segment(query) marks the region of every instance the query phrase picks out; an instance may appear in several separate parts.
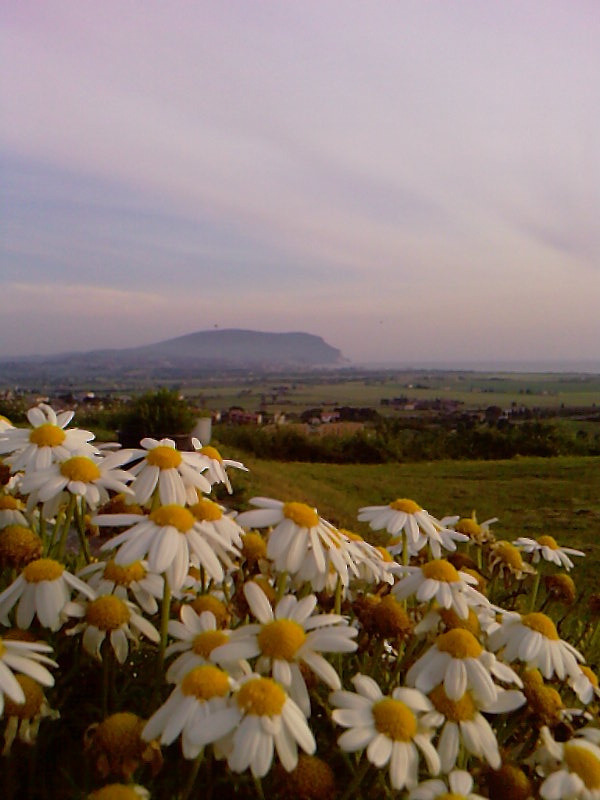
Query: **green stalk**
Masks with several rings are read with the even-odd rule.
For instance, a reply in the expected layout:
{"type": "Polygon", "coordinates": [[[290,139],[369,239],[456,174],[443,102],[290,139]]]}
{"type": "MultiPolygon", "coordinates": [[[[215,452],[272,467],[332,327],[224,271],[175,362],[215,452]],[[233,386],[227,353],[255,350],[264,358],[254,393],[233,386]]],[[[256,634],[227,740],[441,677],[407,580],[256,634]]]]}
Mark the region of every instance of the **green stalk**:
{"type": "Polygon", "coordinates": [[[76,503],[75,510],[75,518],[78,536],[86,564],[91,563],[91,557],[89,551],[87,539],[85,535],[85,517],[86,501],[84,497],[80,497],[80,508],[76,503]]]}
{"type": "Polygon", "coordinates": [[[160,643],[157,664],[157,686],[163,675],[164,663],[170,613],[171,592],[167,577],[165,574],[161,612],[160,637],[160,643]]]}
{"type": "Polygon", "coordinates": [[[335,600],[334,611],[337,615],[341,614],[342,592],[342,584],[341,579],[338,575],[338,579],[336,584],[335,595],[335,600]]]}
{"type": "Polygon", "coordinates": [[[68,534],[75,508],[76,500],[76,496],[71,493],[65,516],[58,546],[57,554],[57,558],[60,562],[64,559],[68,534]]]}
{"type": "Polygon", "coordinates": [[[283,570],[279,575],[277,580],[276,595],[276,604],[281,599],[285,591],[286,584],[287,578],[287,571],[283,570]]]}
{"type": "Polygon", "coordinates": [[[203,747],[194,761],[188,774],[185,786],[181,795],[181,800],[188,800],[192,792],[204,755],[204,749],[203,747]]]}
{"type": "Polygon", "coordinates": [[[541,578],[541,569],[537,569],[532,595],[529,609],[529,613],[532,613],[534,610],[539,587],[541,578]]]}

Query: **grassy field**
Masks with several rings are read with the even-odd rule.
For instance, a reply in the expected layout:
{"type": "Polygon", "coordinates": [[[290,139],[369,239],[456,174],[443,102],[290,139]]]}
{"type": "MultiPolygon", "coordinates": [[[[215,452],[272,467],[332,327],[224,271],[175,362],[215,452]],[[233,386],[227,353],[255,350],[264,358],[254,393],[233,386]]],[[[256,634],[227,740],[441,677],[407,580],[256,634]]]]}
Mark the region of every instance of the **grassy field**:
{"type": "Polygon", "coordinates": [[[600,458],[562,457],[549,459],[519,458],[510,461],[442,462],[410,464],[360,465],[333,465],[273,462],[244,459],[251,472],[244,474],[232,470],[232,481],[236,488],[235,507],[242,508],[252,496],[264,495],[282,500],[299,500],[316,506],[322,515],[336,524],[356,531],[377,542],[369,527],[355,521],[360,506],[386,504],[398,497],[412,498],[437,517],[454,514],[468,517],[475,508],[480,522],[496,515],[500,520],[492,527],[498,538],[535,537],[544,533],[554,536],[560,544],[583,550],[588,558],[577,560],[579,567],[574,574],[580,574],[590,587],[597,579],[596,573],[600,566],[600,458]]]}
{"type": "Polygon", "coordinates": [[[531,408],[558,408],[563,404],[569,407],[600,405],[600,375],[562,375],[553,373],[394,372],[387,374],[362,375],[358,377],[337,375],[327,378],[315,376],[308,378],[299,376],[254,380],[250,379],[202,387],[197,385],[187,387],[185,393],[193,397],[200,397],[205,407],[215,409],[238,405],[252,411],[258,410],[262,405],[271,411],[301,411],[308,407],[349,405],[374,407],[381,413],[391,413],[389,408],[381,406],[381,400],[404,396],[414,400],[451,399],[460,401],[468,408],[484,408],[491,405],[509,407],[513,402],[531,408]]]}

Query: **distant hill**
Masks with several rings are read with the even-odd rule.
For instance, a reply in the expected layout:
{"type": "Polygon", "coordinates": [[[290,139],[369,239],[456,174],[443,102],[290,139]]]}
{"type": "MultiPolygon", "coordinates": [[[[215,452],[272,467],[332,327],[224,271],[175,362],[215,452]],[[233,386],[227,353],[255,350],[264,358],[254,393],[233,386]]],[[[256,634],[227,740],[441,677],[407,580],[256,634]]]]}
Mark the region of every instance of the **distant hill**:
{"type": "Polygon", "coordinates": [[[219,329],[198,332],[148,345],[133,348],[101,350],[46,356],[37,356],[0,362],[0,384],[61,383],[76,375],[79,385],[85,377],[102,377],[103,381],[151,378],[160,379],[181,379],[197,373],[232,371],[258,371],[269,372],[290,369],[313,369],[338,367],[348,363],[339,349],[330,346],[321,337],[302,332],[272,333],[233,329],[219,329]]]}

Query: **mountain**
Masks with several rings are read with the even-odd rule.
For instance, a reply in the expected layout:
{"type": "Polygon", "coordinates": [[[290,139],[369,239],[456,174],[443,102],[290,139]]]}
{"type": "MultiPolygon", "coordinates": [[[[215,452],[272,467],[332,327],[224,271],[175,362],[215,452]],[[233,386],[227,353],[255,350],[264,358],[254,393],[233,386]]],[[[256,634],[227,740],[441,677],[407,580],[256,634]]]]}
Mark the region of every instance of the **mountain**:
{"type": "Polygon", "coordinates": [[[0,384],[61,383],[76,375],[78,384],[85,378],[102,376],[102,382],[113,380],[153,378],[158,379],[179,379],[201,373],[220,371],[260,371],[269,372],[290,369],[311,369],[340,367],[348,363],[339,349],[330,346],[321,337],[302,332],[284,333],[272,333],[233,329],[218,329],[198,332],[148,345],[133,348],[102,350],[8,360],[0,363],[0,384]]]}

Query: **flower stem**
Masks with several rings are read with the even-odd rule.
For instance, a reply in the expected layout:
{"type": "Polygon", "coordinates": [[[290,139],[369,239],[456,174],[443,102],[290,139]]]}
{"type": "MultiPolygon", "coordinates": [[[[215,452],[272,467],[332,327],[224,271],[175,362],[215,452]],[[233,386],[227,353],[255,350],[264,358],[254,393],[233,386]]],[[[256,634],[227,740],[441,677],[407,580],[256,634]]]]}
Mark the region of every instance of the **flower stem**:
{"type": "Polygon", "coordinates": [[[530,613],[534,612],[541,576],[541,569],[537,569],[536,575],[530,603],[529,612],[530,613]]]}
{"type": "Polygon", "coordinates": [[[188,800],[192,792],[204,755],[204,748],[202,748],[193,763],[189,772],[184,789],[181,795],[181,800],[188,800]]]}
{"type": "Polygon", "coordinates": [[[170,616],[170,611],[171,593],[168,580],[165,574],[164,579],[163,596],[161,610],[160,639],[160,644],[157,665],[157,684],[162,679],[164,666],[165,653],[168,629],[168,624],[170,616]]]}
{"type": "Polygon", "coordinates": [[[70,497],[66,512],[58,546],[57,556],[58,560],[63,560],[65,553],[68,534],[75,509],[76,497],[74,494],[70,494],[70,497]]]}
{"type": "Polygon", "coordinates": [[[86,564],[91,563],[91,557],[89,551],[87,539],[85,535],[85,514],[86,502],[84,497],[80,497],[80,508],[76,503],[75,510],[75,520],[80,543],[86,564]]]}

